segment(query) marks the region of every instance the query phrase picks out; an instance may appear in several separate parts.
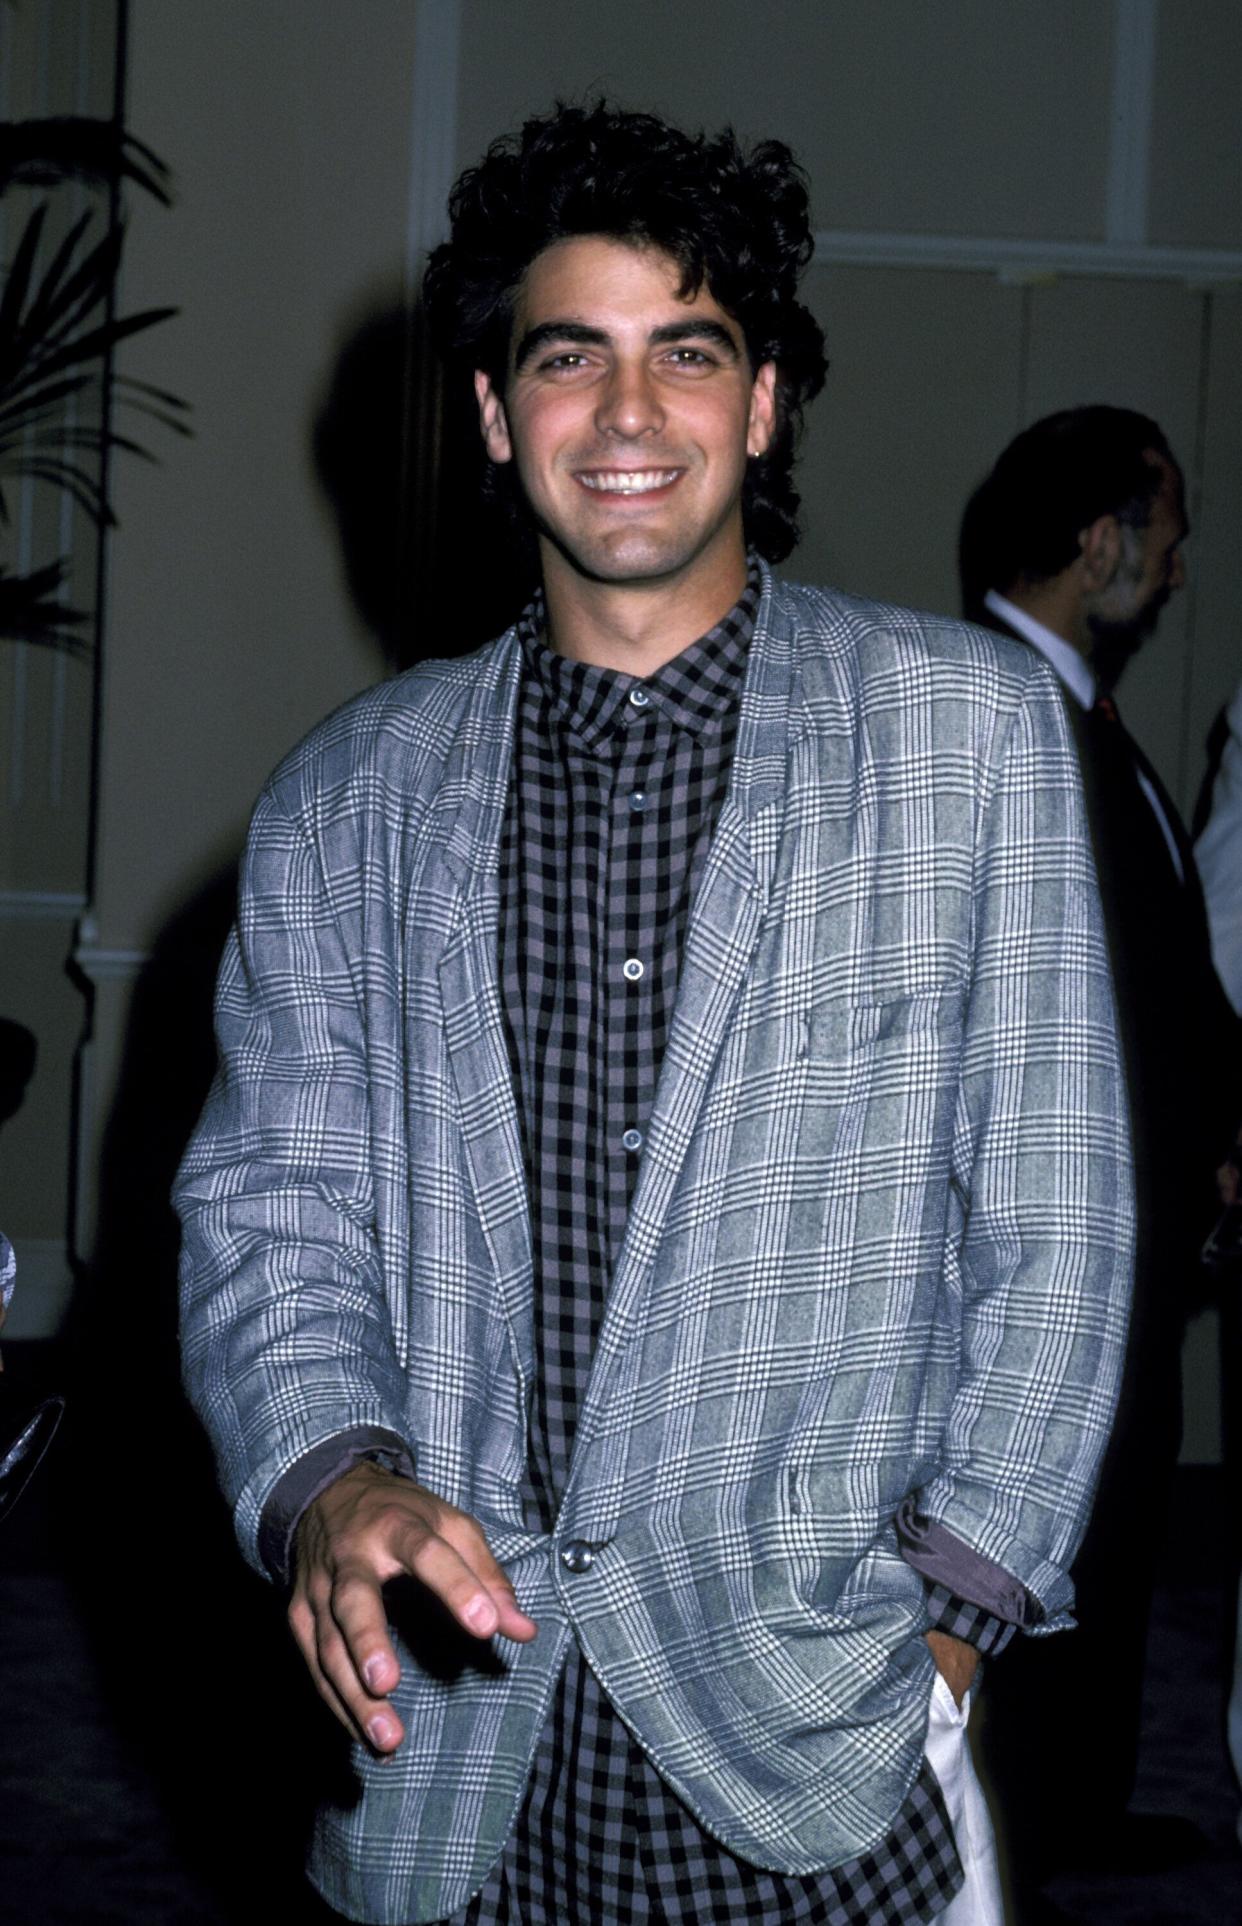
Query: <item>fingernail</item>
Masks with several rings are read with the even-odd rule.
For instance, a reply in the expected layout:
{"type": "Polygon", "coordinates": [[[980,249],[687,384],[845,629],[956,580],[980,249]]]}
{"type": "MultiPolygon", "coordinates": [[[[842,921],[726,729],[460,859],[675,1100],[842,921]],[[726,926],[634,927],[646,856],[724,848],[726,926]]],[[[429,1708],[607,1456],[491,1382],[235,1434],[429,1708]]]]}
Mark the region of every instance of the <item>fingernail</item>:
{"type": "Polygon", "coordinates": [[[464,1616],[467,1623],[474,1632],[481,1636],[489,1635],[495,1628],[498,1622],[498,1616],[495,1608],[489,1599],[482,1595],[478,1595],[464,1608],[464,1616]]]}
{"type": "Polygon", "coordinates": [[[389,1744],[395,1736],[396,1729],[392,1720],[378,1713],[368,1723],[366,1729],[369,1738],[376,1747],[383,1747],[389,1744]]]}
{"type": "Polygon", "coordinates": [[[384,1663],[381,1655],[377,1654],[369,1658],[365,1663],[363,1669],[364,1681],[372,1691],[380,1691],[379,1681],[383,1673],[384,1663]]]}

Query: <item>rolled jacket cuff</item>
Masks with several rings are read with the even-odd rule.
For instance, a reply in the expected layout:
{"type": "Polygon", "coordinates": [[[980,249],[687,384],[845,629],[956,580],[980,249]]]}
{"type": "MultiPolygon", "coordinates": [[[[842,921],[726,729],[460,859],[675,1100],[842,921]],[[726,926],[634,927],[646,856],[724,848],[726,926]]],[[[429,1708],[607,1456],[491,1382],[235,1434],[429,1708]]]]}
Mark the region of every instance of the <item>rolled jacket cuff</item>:
{"type": "Polygon", "coordinates": [[[411,1479],[416,1475],[411,1451],[398,1435],[379,1427],[363,1426],[328,1438],[299,1458],[279,1479],[263,1507],[257,1546],[266,1571],[279,1582],[287,1582],[291,1572],[293,1536],[305,1511],[314,1500],[354,1464],[367,1458],[411,1479]]]}
{"type": "Polygon", "coordinates": [[[1043,1623],[1043,1608],[1017,1577],[974,1550],[939,1522],[920,1513],[913,1498],[905,1499],[897,1512],[896,1527],[901,1556],[932,1586],[982,1609],[1003,1622],[1026,1630],[1043,1623]]]}

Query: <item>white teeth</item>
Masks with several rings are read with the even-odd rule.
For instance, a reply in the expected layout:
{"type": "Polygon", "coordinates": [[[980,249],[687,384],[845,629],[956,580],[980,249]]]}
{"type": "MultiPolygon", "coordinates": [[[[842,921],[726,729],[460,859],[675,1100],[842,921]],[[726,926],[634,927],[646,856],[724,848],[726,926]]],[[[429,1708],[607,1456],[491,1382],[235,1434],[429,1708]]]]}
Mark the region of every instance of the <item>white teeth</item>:
{"type": "Polygon", "coordinates": [[[647,492],[667,485],[677,478],[678,470],[653,470],[642,471],[630,470],[580,473],[578,478],[584,486],[599,492],[615,492],[629,495],[647,492]]]}

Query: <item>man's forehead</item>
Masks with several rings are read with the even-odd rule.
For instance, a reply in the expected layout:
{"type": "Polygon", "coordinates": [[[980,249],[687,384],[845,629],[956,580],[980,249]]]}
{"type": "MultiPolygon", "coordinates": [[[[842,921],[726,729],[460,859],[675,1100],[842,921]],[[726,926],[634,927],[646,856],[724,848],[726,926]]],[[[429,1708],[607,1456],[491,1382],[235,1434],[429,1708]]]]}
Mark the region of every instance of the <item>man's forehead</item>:
{"type": "Polygon", "coordinates": [[[685,292],[686,272],[681,261],[664,249],[648,241],[599,234],[567,237],[551,243],[533,258],[516,288],[513,301],[514,336],[524,327],[556,319],[588,321],[605,312],[638,319],[649,313],[658,317],[701,313],[726,322],[741,339],[739,324],[715,299],[705,276],[696,288],[685,292]]]}

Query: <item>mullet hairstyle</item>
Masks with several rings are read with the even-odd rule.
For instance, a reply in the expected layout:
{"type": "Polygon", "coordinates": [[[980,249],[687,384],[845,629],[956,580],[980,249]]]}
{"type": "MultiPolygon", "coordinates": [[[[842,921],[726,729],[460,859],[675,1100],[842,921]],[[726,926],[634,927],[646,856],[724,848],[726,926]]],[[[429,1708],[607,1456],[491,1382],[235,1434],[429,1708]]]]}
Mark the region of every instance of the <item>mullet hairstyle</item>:
{"type": "MultiPolygon", "coordinates": [[[[430,255],[422,294],[431,336],[457,384],[482,368],[503,395],[516,295],[529,264],[547,247],[565,238],[595,235],[659,249],[679,263],[681,296],[691,300],[703,284],[742,329],[752,370],[771,360],[776,366],[777,423],[770,449],[748,462],[742,505],[747,540],[771,563],[784,559],[797,543],[799,499],[791,475],[805,404],[820,390],[827,368],[822,331],[795,291],[813,249],[806,178],[785,144],[767,140],[744,152],[729,128],[715,137],[687,135],[650,114],[619,111],[600,101],[588,107],[562,105],[492,144],[480,165],[462,174],[449,197],[451,238],[430,255]]],[[[503,497],[528,532],[529,523],[514,475],[484,458],[484,492],[503,497]]]]}
{"type": "Polygon", "coordinates": [[[1174,463],[1164,434],[1153,420],[1133,410],[1095,404],[1053,413],[1030,426],[1011,442],[967,504],[961,527],[958,556],[964,616],[972,621],[991,623],[983,601],[990,588],[1002,594],[1023,582],[1038,583],[1058,575],[1079,556],[1081,533],[1105,514],[1134,529],[1146,528],[1162,476],[1155,456],[1174,463]]]}

